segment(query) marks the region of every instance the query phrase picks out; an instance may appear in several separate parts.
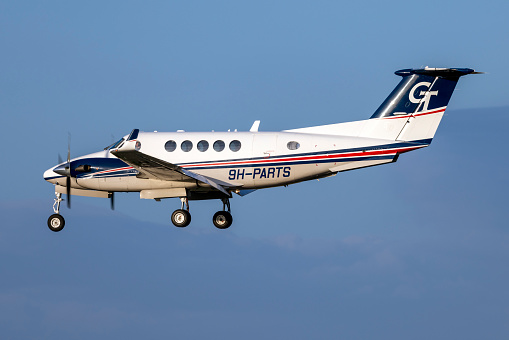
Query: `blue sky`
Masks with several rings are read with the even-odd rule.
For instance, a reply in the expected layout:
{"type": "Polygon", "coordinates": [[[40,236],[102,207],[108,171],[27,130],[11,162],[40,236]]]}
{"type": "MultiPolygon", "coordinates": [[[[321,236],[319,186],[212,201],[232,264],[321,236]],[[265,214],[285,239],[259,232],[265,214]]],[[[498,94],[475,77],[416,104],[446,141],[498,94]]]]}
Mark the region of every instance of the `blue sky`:
{"type": "Polygon", "coordinates": [[[5,2],[0,2],[0,112],[3,139],[1,176],[5,179],[0,194],[0,271],[0,337],[5,338],[64,338],[71,339],[179,336],[187,338],[265,338],[430,339],[506,339],[509,333],[507,197],[509,167],[505,149],[509,104],[506,87],[509,26],[506,21],[509,4],[503,1],[467,2],[452,1],[339,3],[334,1],[225,2],[52,2],[5,2]],[[193,223],[184,230],[174,228],[168,219],[179,201],[140,201],[136,194],[118,194],[116,211],[111,212],[107,200],[75,197],[72,210],[61,209],[68,222],[63,233],[51,233],[45,225],[53,202],[53,189],[41,176],[67,149],[67,133],[72,133],[72,156],[94,152],[135,128],[150,131],[249,129],[254,120],[261,119],[261,130],[270,131],[368,118],[398,82],[394,70],[427,65],[441,67],[470,67],[488,74],[461,78],[431,147],[401,156],[396,164],[349,172],[324,180],[261,191],[232,201],[234,224],[227,232],[214,229],[210,216],[221,207],[219,202],[192,202],[193,223]]]}

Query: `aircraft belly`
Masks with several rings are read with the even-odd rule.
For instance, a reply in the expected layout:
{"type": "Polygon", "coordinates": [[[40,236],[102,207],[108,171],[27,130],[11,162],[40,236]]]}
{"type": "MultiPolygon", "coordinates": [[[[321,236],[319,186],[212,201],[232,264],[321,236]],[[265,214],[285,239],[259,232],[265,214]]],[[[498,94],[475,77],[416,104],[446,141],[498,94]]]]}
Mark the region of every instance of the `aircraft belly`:
{"type": "Polygon", "coordinates": [[[378,165],[390,163],[394,161],[393,159],[383,159],[379,160],[366,160],[362,161],[344,162],[337,166],[331,167],[330,171],[333,172],[338,172],[356,169],[378,165]]]}
{"type": "Polygon", "coordinates": [[[129,185],[129,191],[137,191],[153,189],[162,189],[183,188],[194,188],[198,187],[196,181],[168,181],[148,179],[140,179],[133,176],[129,185]]]}

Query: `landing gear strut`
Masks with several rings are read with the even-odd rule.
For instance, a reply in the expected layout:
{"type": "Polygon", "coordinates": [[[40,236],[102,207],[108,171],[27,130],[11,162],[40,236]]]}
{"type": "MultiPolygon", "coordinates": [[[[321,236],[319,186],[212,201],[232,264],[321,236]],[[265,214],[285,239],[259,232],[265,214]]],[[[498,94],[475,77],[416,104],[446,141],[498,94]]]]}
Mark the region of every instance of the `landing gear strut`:
{"type": "Polygon", "coordinates": [[[213,222],[215,226],[219,229],[226,229],[232,225],[233,219],[231,213],[229,198],[224,198],[222,199],[223,205],[223,211],[219,211],[214,214],[213,218],[213,222]],[[227,211],[224,209],[228,209],[227,211]]]}
{"type": "Polygon", "coordinates": [[[55,201],[53,205],[54,214],[51,215],[48,219],[47,224],[50,230],[57,232],[61,231],[64,227],[65,226],[65,222],[64,218],[59,214],[60,203],[64,200],[61,198],[62,194],[60,193],[55,193],[56,196],[55,201]]]}
{"type": "Polygon", "coordinates": [[[185,198],[181,198],[181,209],[176,210],[172,213],[171,218],[172,223],[177,227],[185,227],[189,225],[191,221],[191,216],[189,212],[189,206],[188,199],[184,197],[185,198]]]}

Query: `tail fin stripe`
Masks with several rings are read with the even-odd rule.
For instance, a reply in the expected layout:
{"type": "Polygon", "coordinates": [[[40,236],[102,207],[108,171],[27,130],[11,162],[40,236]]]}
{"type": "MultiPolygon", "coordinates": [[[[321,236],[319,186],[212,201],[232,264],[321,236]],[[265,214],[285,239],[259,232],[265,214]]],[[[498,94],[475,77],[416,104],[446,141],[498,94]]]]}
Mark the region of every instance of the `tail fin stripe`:
{"type": "Polygon", "coordinates": [[[405,118],[414,117],[432,114],[436,113],[440,113],[445,111],[447,107],[443,107],[438,109],[429,111],[430,112],[421,112],[414,114],[410,114],[402,116],[388,117],[384,117],[381,119],[394,119],[405,118]]]}

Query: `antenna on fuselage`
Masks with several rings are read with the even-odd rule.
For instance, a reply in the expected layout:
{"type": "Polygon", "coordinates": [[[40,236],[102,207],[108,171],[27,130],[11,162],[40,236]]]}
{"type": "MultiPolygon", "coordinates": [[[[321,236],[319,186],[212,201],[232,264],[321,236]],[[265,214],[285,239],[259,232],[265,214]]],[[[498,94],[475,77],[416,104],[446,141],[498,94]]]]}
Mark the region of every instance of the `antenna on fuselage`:
{"type": "Polygon", "coordinates": [[[251,128],[250,127],[250,132],[258,132],[259,127],[260,123],[260,120],[255,120],[253,124],[251,128]]]}

